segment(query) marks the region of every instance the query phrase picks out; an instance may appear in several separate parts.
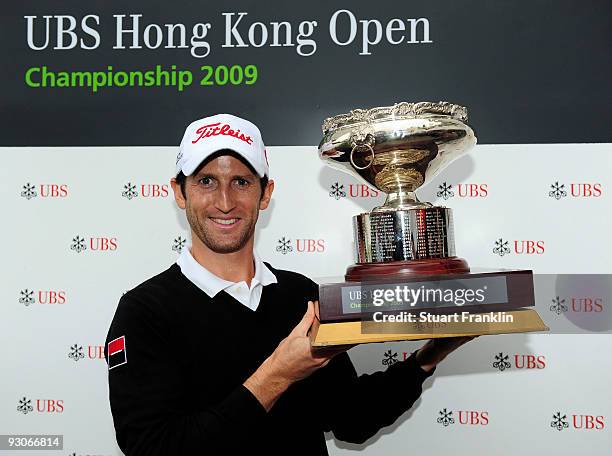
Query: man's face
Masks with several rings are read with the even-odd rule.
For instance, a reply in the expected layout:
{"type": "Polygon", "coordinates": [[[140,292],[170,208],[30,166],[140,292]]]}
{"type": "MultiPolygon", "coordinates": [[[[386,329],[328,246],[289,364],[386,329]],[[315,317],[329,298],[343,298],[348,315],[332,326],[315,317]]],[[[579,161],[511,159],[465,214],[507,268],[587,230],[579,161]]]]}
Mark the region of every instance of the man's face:
{"type": "Polygon", "coordinates": [[[217,253],[232,253],[240,250],[253,238],[259,211],[268,207],[274,183],[270,180],[262,195],[259,177],[237,158],[225,155],[210,161],[195,174],[187,177],[185,183],[185,198],[182,197],[180,188],[174,179],[171,180],[177,204],[186,211],[186,216],[193,232],[206,247],[217,253]]]}

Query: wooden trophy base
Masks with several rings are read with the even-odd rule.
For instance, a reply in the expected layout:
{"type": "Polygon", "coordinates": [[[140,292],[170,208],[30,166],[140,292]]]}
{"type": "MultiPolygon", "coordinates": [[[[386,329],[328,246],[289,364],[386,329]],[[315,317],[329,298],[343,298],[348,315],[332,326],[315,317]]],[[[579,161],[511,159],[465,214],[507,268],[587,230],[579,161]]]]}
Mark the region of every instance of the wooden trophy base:
{"type": "Polygon", "coordinates": [[[411,277],[417,275],[431,275],[459,273],[468,273],[470,270],[467,261],[458,257],[448,257],[446,258],[416,260],[373,263],[359,263],[349,266],[346,273],[345,278],[348,282],[359,281],[374,280],[391,277],[400,279],[403,277],[411,277]]]}
{"type": "MultiPolygon", "coordinates": [[[[440,259],[400,261],[382,263],[358,263],[349,267],[343,280],[319,284],[319,299],[316,309],[317,317],[310,332],[311,344],[315,348],[378,342],[495,334],[523,333],[549,330],[535,310],[535,296],[533,286],[533,272],[528,270],[492,269],[471,270],[464,259],[455,257],[440,259]],[[447,302],[435,302],[423,301],[412,303],[407,307],[376,307],[372,300],[373,291],[392,290],[398,287],[419,288],[450,290],[457,287],[467,290],[485,289],[487,298],[479,303],[461,304],[452,299],[447,302]],[[433,322],[389,320],[380,323],[380,315],[397,315],[401,313],[413,313],[419,318],[422,313],[434,315],[433,322]],[[458,320],[440,322],[435,315],[456,313],[458,320]],[[508,319],[504,321],[496,320],[493,315],[508,319]],[[465,314],[483,317],[466,318],[465,314]],[[374,317],[375,313],[379,315],[378,321],[374,317]]],[[[392,305],[406,306],[405,302],[397,301],[392,297],[392,305]]]]}

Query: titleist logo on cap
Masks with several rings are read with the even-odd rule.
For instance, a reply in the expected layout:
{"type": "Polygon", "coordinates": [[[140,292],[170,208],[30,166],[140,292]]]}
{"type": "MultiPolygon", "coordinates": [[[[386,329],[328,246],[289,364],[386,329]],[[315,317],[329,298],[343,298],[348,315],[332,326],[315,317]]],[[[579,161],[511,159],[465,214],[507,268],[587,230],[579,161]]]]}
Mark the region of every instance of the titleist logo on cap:
{"type": "Polygon", "coordinates": [[[240,132],[240,130],[235,130],[228,124],[221,124],[221,122],[216,123],[210,124],[199,127],[196,131],[199,136],[194,140],[193,139],[192,144],[197,143],[200,139],[218,135],[231,136],[235,138],[239,139],[251,145],[253,141],[252,137],[240,132]]]}

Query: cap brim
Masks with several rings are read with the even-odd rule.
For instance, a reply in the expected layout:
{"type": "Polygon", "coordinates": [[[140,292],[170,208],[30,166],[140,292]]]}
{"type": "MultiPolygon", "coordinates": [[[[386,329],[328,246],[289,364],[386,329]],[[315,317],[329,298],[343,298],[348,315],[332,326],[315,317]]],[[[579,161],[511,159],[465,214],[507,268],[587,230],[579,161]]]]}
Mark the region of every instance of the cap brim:
{"type": "Polygon", "coordinates": [[[195,154],[186,162],[182,165],[181,170],[185,176],[192,175],[196,169],[210,157],[220,151],[227,150],[234,152],[247,162],[249,163],[259,177],[263,177],[265,173],[258,170],[256,164],[251,161],[239,148],[233,147],[229,147],[225,144],[218,147],[213,147],[201,152],[201,154],[195,154]]]}

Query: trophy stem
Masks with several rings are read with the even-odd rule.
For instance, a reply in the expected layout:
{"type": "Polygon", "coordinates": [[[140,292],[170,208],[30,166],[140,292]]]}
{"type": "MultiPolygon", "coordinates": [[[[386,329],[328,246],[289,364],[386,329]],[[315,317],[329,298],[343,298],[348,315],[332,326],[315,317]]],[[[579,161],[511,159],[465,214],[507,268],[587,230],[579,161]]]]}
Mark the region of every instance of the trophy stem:
{"type": "Polygon", "coordinates": [[[431,206],[419,208],[366,212],[353,217],[353,224],[357,263],[380,263],[411,260],[441,259],[455,256],[455,249],[453,229],[452,209],[438,206],[431,206]]]}
{"type": "Polygon", "coordinates": [[[374,208],[371,212],[381,212],[403,210],[432,207],[431,203],[419,201],[414,191],[400,191],[396,192],[389,192],[383,205],[374,208]]]}

